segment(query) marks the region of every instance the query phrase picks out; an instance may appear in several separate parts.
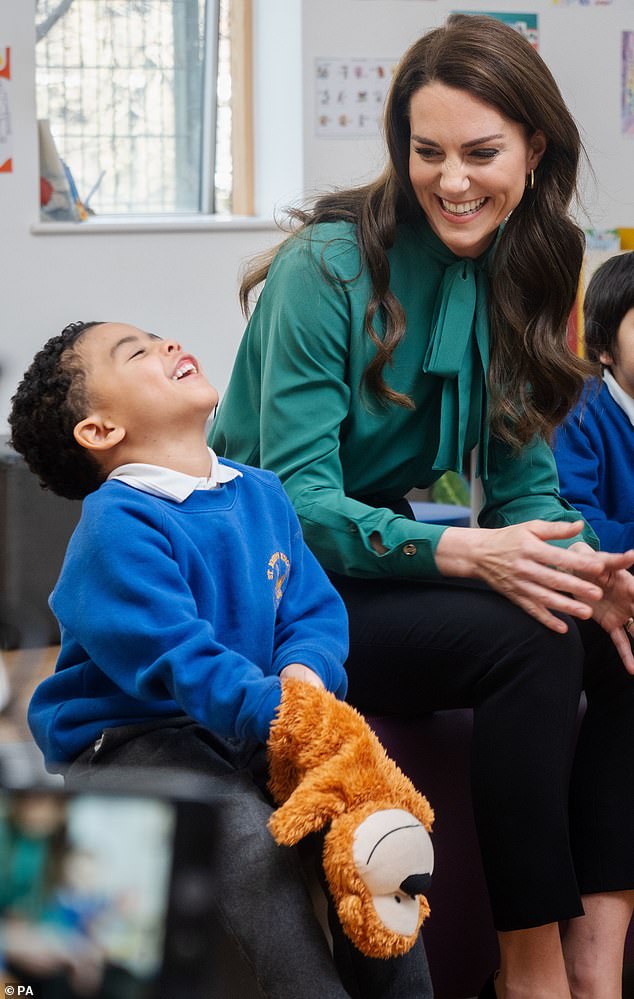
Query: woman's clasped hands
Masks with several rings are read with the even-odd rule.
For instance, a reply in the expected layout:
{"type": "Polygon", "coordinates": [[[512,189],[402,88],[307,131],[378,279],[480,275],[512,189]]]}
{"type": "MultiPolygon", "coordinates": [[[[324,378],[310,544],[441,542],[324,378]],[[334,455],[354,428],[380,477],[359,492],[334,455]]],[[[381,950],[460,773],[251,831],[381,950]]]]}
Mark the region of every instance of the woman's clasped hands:
{"type": "Polygon", "coordinates": [[[561,614],[583,619],[593,618],[610,636],[628,672],[634,674],[634,655],[625,625],[634,614],[634,577],[628,570],[634,563],[634,550],[618,553],[595,551],[584,541],[576,541],[568,548],[556,547],[548,542],[573,538],[584,528],[582,520],[571,523],[535,520],[498,529],[449,528],[443,533],[436,550],[436,563],[442,575],[481,579],[550,629],[563,634],[569,629],[561,614]]]}

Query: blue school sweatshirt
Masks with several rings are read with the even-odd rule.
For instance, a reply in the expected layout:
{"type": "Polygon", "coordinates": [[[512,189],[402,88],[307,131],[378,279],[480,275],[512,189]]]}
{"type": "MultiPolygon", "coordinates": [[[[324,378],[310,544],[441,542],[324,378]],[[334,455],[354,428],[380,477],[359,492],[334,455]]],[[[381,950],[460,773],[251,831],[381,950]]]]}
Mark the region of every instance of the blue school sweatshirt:
{"type": "Polygon", "coordinates": [[[107,728],[186,714],[225,738],[266,740],[281,697],[280,671],[289,663],[302,662],[319,674],[327,688],[342,698],[346,692],[347,617],[343,603],[305,543],[294,511],[276,475],[225,461],[243,475],[211,491],[195,491],[182,503],[150,495],[116,480],[107,482],[84,500],[81,519],[71,539],[50,603],[61,627],[61,647],[54,674],[36,688],[27,713],[31,730],[51,772],[61,771],[107,728]]]}
{"type": "Polygon", "coordinates": [[[583,516],[595,531],[603,551],[622,552],[634,547],[634,428],[625,412],[614,399],[605,383],[593,378],[588,384],[581,400],[555,434],[553,449],[559,473],[561,493],[583,516]]]}

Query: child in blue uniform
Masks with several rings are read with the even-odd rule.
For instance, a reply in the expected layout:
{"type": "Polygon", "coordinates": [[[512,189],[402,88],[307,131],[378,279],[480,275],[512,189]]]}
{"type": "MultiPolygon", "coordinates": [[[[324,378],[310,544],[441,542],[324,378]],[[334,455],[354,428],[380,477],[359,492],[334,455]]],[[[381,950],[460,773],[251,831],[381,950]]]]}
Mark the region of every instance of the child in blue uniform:
{"type": "MultiPolygon", "coordinates": [[[[281,697],[281,680],[291,676],[346,695],[347,617],[342,602],[305,543],[291,504],[275,475],[218,458],[206,445],[206,424],[218,398],[196,359],[177,344],[122,323],[75,323],[50,340],[36,356],[11,402],[12,444],[46,487],[65,497],[84,499],[81,519],[73,535],[50,603],[62,631],[56,671],[36,688],[29,709],[29,723],[49,769],[85,786],[130,767],[158,767],[206,773],[222,804],[226,882],[218,886],[225,924],[254,968],[263,994],[272,999],[342,999],[347,995],[314,915],[295,851],[277,848],[265,825],[273,807],[267,795],[265,746],[281,697]]],[[[368,969],[384,963],[390,984],[406,974],[413,982],[412,991],[390,991],[391,987],[358,985],[362,996],[431,995],[422,945],[404,959],[377,963],[353,954],[362,982],[375,978],[368,969]]]]}
{"type": "Polygon", "coordinates": [[[618,552],[634,547],[634,252],[627,252],[610,258],[596,270],[589,283],[584,302],[584,326],[587,357],[603,365],[603,376],[590,381],[581,400],[555,434],[554,451],[560,477],[561,493],[584,517],[598,535],[602,550],[618,552]]]}

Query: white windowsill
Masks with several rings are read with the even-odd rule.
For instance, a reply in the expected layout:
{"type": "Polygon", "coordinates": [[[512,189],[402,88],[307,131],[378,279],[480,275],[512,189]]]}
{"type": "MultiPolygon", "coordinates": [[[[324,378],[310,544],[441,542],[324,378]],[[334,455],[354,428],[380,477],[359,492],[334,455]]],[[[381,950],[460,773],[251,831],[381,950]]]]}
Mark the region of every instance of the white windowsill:
{"type": "Polygon", "coordinates": [[[136,216],[94,216],[83,222],[40,222],[30,225],[31,234],[42,235],[114,233],[183,232],[213,231],[217,232],[242,231],[277,231],[278,227],[273,219],[247,216],[211,215],[140,215],[136,216]]]}

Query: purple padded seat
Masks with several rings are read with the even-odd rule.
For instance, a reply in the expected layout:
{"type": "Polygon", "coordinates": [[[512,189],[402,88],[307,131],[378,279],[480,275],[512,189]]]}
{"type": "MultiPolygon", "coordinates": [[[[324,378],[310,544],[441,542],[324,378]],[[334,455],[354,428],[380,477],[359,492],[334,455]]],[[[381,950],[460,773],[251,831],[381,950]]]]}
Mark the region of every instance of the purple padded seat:
{"type": "MultiPolygon", "coordinates": [[[[432,913],[422,928],[435,991],[435,999],[465,999],[476,996],[490,972],[498,966],[498,947],[480,858],[471,805],[469,758],[472,723],[472,709],[457,709],[409,719],[370,715],[368,720],[390,754],[428,800],[436,812],[433,838],[435,853],[435,866],[429,900],[432,913]]],[[[634,924],[627,937],[625,959],[630,971],[634,965],[634,924]]]]}
{"type": "Polygon", "coordinates": [[[433,838],[435,854],[435,866],[429,898],[432,913],[422,928],[436,999],[466,999],[477,995],[487,977],[498,965],[498,947],[482,870],[471,805],[469,758],[472,723],[472,709],[458,709],[410,719],[370,716],[368,720],[389,753],[429,801],[436,813],[433,838]]]}

